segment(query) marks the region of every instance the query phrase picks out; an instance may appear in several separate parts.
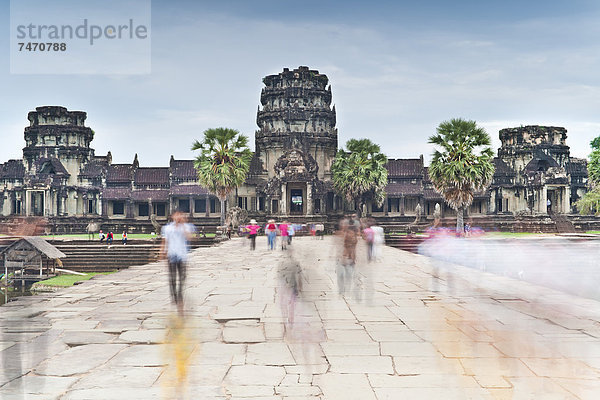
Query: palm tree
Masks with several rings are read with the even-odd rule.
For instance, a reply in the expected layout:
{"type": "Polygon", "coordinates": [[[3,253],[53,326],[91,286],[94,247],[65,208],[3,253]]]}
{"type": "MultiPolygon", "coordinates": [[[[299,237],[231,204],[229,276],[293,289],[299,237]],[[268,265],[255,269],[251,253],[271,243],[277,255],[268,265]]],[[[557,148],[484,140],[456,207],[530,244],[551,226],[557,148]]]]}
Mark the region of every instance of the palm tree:
{"type": "Polygon", "coordinates": [[[382,205],[385,197],[385,187],[387,183],[387,169],[384,167],[387,162],[387,157],[380,152],[380,147],[376,144],[372,143],[369,139],[350,139],[346,144],[347,151],[340,149],[337,154],[331,168],[333,175],[333,183],[336,190],[350,202],[355,202],[358,206],[360,215],[362,207],[366,200],[371,199],[375,201],[379,207],[382,205]]]}
{"type": "Polygon", "coordinates": [[[192,150],[198,150],[202,152],[197,156],[194,164],[198,172],[198,179],[200,184],[218,197],[221,204],[221,215],[220,222],[222,226],[225,222],[225,200],[231,192],[245,181],[249,169],[252,153],[248,147],[248,138],[236,130],[227,128],[212,128],[204,131],[204,140],[200,143],[197,139],[192,146],[192,150]]]}
{"type": "Polygon", "coordinates": [[[493,154],[490,137],[483,128],[477,126],[475,121],[468,121],[461,119],[451,119],[440,124],[437,129],[437,133],[429,138],[429,143],[439,146],[442,150],[435,150],[429,169],[429,175],[436,191],[442,195],[449,206],[457,211],[457,222],[456,229],[458,233],[462,233],[464,229],[464,211],[472,202],[476,191],[484,190],[491,182],[494,173],[493,154]],[[478,154],[477,149],[481,149],[478,154]]]}

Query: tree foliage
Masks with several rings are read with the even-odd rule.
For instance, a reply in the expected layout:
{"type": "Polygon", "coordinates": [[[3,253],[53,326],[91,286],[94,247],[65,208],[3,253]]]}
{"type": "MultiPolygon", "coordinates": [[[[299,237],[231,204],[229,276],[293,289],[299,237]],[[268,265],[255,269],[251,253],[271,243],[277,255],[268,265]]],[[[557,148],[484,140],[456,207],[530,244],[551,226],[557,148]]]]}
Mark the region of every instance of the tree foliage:
{"type": "Polygon", "coordinates": [[[360,207],[366,200],[371,199],[379,206],[382,206],[385,196],[385,187],[387,183],[387,169],[384,167],[387,162],[387,158],[384,154],[380,152],[380,147],[372,142],[368,139],[350,139],[346,144],[347,151],[340,149],[337,154],[331,168],[333,175],[333,183],[335,188],[338,193],[346,198],[349,202],[356,201],[360,207]]]}
{"type": "Polygon", "coordinates": [[[433,157],[428,172],[434,187],[443,197],[450,207],[457,210],[457,230],[462,230],[462,218],[463,212],[473,201],[475,193],[485,189],[491,182],[494,173],[493,154],[490,137],[483,128],[477,126],[475,121],[469,121],[461,119],[451,119],[440,124],[437,129],[437,133],[429,138],[429,143],[436,145],[438,149],[433,152],[433,157]]]}
{"type": "Polygon", "coordinates": [[[191,150],[200,150],[200,154],[196,158],[194,163],[198,173],[198,178],[200,185],[206,188],[220,199],[222,205],[221,209],[222,219],[224,219],[224,209],[223,204],[227,196],[237,187],[243,183],[249,170],[252,153],[248,147],[248,138],[232,128],[210,128],[204,131],[204,138],[202,142],[194,141],[191,150]]]}
{"type": "Polygon", "coordinates": [[[590,144],[592,151],[589,156],[587,167],[588,171],[588,179],[591,190],[589,191],[580,199],[576,203],[577,208],[582,215],[591,214],[600,215],[600,135],[591,141],[590,144]]]}

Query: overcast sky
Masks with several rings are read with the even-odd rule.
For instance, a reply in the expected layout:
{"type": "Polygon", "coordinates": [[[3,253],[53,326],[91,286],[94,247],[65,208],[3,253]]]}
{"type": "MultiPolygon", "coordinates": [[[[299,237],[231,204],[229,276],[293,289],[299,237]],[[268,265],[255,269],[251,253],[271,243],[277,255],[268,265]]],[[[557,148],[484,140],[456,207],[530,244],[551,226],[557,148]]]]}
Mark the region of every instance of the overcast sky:
{"type": "MultiPolygon", "coordinates": [[[[97,133],[92,144],[99,156],[111,150],[114,162],[131,162],[137,152],[142,166],[167,166],[170,155],[180,158],[193,158],[190,146],[207,128],[225,126],[237,129],[250,137],[253,148],[256,116],[263,76],[306,65],[329,76],[336,108],[340,147],[350,138],[367,137],[377,142],[389,158],[430,157],[433,148],[426,142],[441,121],[456,117],[476,120],[491,135],[497,150],[499,129],[531,124],[565,126],[572,156],[588,157],[590,140],[600,133],[600,2],[594,1],[405,1],[241,1],[220,2],[152,1],[152,73],[147,75],[10,75],[8,28],[0,38],[0,46],[5,56],[0,59],[0,162],[21,157],[27,113],[42,105],[60,105],[88,112],[87,124],[97,133]]],[[[0,23],[5,28],[9,23],[9,0],[2,0],[0,23]]]]}

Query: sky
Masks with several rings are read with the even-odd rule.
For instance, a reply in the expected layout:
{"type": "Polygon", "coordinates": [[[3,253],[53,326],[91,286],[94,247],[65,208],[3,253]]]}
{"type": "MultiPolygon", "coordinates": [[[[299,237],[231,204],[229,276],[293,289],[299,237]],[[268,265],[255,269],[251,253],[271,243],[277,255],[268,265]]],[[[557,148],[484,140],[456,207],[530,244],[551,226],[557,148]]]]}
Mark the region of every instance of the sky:
{"type": "Polygon", "coordinates": [[[590,140],[600,134],[600,4],[596,1],[418,1],[226,1],[151,1],[151,70],[150,74],[116,75],[105,74],[31,75],[10,74],[9,39],[10,8],[8,0],[0,0],[0,26],[4,27],[0,40],[0,87],[0,162],[22,157],[23,131],[28,124],[27,113],[42,105],[57,105],[88,112],[87,125],[95,131],[94,146],[97,156],[112,152],[114,162],[131,162],[137,152],[141,166],[167,166],[171,154],[181,160],[195,157],[189,146],[205,129],[222,126],[238,129],[249,137],[253,148],[262,77],[303,65],[329,76],[336,108],[340,148],[349,138],[371,138],[389,158],[416,158],[422,153],[428,161],[434,148],[426,142],[442,121],[459,117],[477,121],[492,137],[494,152],[499,146],[498,129],[527,125],[549,125],[566,127],[572,157],[588,157],[590,140]]]}

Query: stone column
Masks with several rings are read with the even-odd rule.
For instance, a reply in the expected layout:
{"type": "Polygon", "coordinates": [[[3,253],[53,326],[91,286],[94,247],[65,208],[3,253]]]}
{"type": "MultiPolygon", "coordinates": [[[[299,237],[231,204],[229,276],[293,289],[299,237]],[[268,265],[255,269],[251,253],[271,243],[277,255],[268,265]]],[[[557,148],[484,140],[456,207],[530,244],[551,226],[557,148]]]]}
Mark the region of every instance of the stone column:
{"type": "Polygon", "coordinates": [[[541,190],[540,201],[539,208],[541,213],[547,214],[547,199],[548,199],[547,195],[548,195],[546,186],[543,186],[541,190]]]}
{"type": "Polygon", "coordinates": [[[188,198],[189,204],[189,211],[190,217],[193,217],[195,210],[195,203],[192,197],[193,196],[189,196],[189,200],[188,198]]]}
{"type": "Polygon", "coordinates": [[[312,185],[309,183],[307,183],[306,188],[306,215],[313,215],[313,208],[312,189],[312,185]]]}
{"type": "Polygon", "coordinates": [[[148,199],[148,217],[149,221],[151,218],[150,218],[153,213],[153,204],[151,199],[148,199]]]}
{"type": "Polygon", "coordinates": [[[63,216],[67,215],[66,208],[66,201],[67,195],[63,194],[61,194],[61,208],[60,212],[61,216],[63,216]]]}
{"type": "Polygon", "coordinates": [[[133,202],[131,199],[127,199],[126,202],[126,217],[129,218],[133,218],[133,202]]]}
{"type": "Polygon", "coordinates": [[[404,216],[405,214],[405,198],[403,194],[402,193],[400,200],[400,215],[404,216]]]}
{"type": "Polygon", "coordinates": [[[563,213],[568,214],[571,212],[570,207],[570,199],[571,195],[569,186],[565,186],[562,191],[563,195],[563,213]]]}
{"type": "Polygon", "coordinates": [[[210,200],[209,195],[210,194],[206,193],[205,198],[205,216],[208,217],[209,217],[210,213],[210,200]]]}
{"type": "Polygon", "coordinates": [[[174,210],[174,197],[170,197],[169,200],[169,215],[173,214],[174,210]]]}
{"type": "Polygon", "coordinates": [[[389,215],[389,199],[387,194],[386,192],[383,205],[384,209],[384,215],[387,216],[389,215]]]}
{"type": "Polygon", "coordinates": [[[284,182],[281,187],[281,191],[280,210],[280,215],[286,215],[287,211],[286,206],[287,195],[286,190],[286,185],[284,182]]]}

